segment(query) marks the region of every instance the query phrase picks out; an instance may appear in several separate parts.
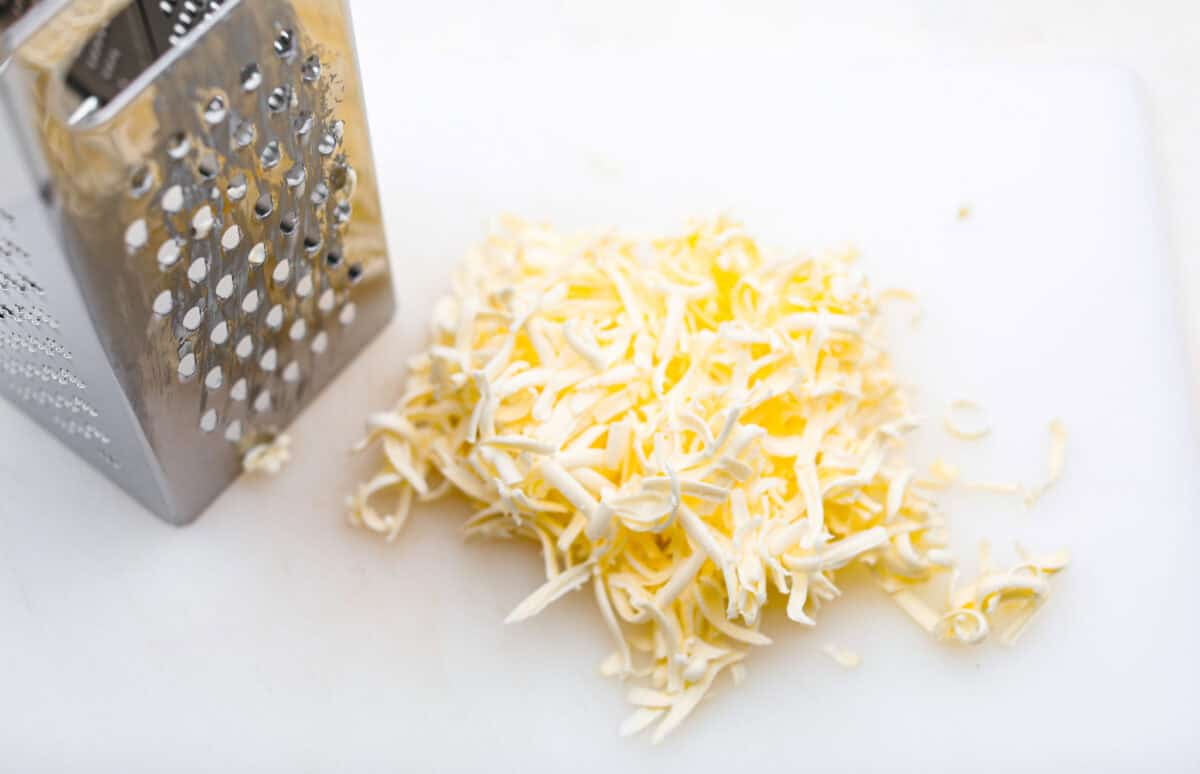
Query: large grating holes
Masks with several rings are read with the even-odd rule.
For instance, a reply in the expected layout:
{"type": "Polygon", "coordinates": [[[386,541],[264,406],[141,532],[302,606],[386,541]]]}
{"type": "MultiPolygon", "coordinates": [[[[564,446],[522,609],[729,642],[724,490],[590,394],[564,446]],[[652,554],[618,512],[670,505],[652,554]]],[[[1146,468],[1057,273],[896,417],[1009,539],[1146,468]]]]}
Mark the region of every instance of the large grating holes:
{"type": "Polygon", "coordinates": [[[192,283],[200,283],[206,278],[208,271],[208,262],[206,258],[200,257],[192,261],[191,265],[189,266],[187,276],[192,283]]]}
{"type": "Polygon", "coordinates": [[[173,185],[164,192],[161,201],[162,208],[165,212],[173,214],[180,211],[184,202],[184,195],[181,186],[177,185],[173,185]]]}
{"type": "Polygon", "coordinates": [[[140,249],[145,246],[149,238],[149,232],[147,224],[144,219],[137,219],[128,226],[125,233],[125,238],[126,246],[131,250],[135,251],[140,249]]]}
{"type": "Polygon", "coordinates": [[[189,352],[182,357],[177,368],[177,372],[180,378],[185,381],[191,378],[195,375],[197,366],[196,362],[196,358],[194,354],[189,352]]]}
{"type": "Polygon", "coordinates": [[[242,337],[238,342],[235,348],[235,354],[241,359],[247,359],[253,354],[254,348],[254,343],[251,336],[248,334],[242,337]]]}
{"type": "Polygon", "coordinates": [[[313,282],[310,274],[306,273],[300,277],[296,285],[295,292],[298,297],[303,298],[307,298],[313,292],[313,282]]]}
{"type": "Polygon", "coordinates": [[[221,240],[221,245],[224,250],[228,251],[232,251],[240,244],[242,237],[240,228],[236,225],[231,225],[223,234],[221,240]]]}
{"type": "Polygon", "coordinates": [[[153,312],[160,317],[164,317],[170,314],[174,306],[174,300],[169,290],[162,290],[155,298],[152,304],[153,312]]]}
{"type": "Polygon", "coordinates": [[[192,238],[200,240],[207,238],[211,231],[215,221],[212,209],[209,205],[204,205],[194,212],[191,223],[192,227],[192,238]]]}
{"type": "Polygon", "coordinates": [[[263,79],[262,73],[257,63],[251,63],[242,68],[240,79],[242,89],[247,93],[255,91],[261,86],[263,79]]]}
{"type": "Polygon", "coordinates": [[[188,309],[184,316],[182,323],[184,328],[189,331],[195,331],[200,327],[203,321],[203,312],[199,305],[195,305],[188,309]]]}

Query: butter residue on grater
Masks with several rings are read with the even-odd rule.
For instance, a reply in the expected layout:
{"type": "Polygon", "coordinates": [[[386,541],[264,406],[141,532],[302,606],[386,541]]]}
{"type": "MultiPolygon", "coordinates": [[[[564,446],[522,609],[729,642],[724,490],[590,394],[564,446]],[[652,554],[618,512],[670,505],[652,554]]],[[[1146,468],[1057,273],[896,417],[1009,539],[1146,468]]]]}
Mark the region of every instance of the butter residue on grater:
{"type": "Polygon", "coordinates": [[[5,285],[0,283],[0,390],[168,521],[188,522],[239,473],[243,453],[273,438],[390,320],[394,302],[348,13],[344,2],[323,0],[160,0],[130,4],[100,0],[44,1],[58,9],[9,48],[15,53],[0,82],[14,109],[4,114],[0,140],[19,157],[20,192],[0,194],[0,237],[39,257],[20,265],[0,247],[0,268],[35,281],[39,291],[22,302],[27,315],[53,317],[55,328],[4,315],[5,285]]]}

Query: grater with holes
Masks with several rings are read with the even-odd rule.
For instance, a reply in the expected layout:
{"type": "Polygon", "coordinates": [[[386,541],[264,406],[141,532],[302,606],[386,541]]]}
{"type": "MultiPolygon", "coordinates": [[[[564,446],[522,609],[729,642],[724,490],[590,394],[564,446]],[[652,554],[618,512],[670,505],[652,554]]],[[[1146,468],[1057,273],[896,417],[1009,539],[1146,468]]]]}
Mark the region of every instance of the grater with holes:
{"type": "Polygon", "coordinates": [[[391,319],[394,301],[348,9],[345,0],[0,0],[0,310],[0,392],[162,518],[177,525],[190,521],[240,473],[244,451],[277,435],[391,319]]]}

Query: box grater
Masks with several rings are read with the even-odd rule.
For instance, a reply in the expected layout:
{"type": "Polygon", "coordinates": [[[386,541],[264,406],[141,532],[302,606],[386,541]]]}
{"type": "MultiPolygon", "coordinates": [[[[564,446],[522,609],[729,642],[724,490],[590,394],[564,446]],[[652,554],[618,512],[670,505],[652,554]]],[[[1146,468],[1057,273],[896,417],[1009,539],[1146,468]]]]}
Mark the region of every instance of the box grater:
{"type": "Polygon", "coordinates": [[[277,434],[390,320],[394,303],[348,7],[340,0],[0,0],[0,161],[5,179],[0,194],[0,392],[161,517],[178,525],[190,521],[240,473],[244,450],[277,434]]]}

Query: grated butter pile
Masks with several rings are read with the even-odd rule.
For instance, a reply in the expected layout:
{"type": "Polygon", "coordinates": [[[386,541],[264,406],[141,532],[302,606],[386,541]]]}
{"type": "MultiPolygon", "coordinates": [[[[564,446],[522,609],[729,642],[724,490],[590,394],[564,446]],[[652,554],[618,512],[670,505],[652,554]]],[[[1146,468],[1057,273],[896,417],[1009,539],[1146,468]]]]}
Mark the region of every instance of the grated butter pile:
{"type": "Polygon", "coordinates": [[[879,344],[878,300],[848,254],[771,261],[735,221],[723,218],[695,224],[679,236],[644,242],[609,234],[573,237],[507,218],[471,256],[434,314],[432,347],[411,360],[407,389],[394,410],[370,417],[368,439],[382,446],[381,468],[349,501],[353,521],[394,539],[414,504],[458,490],[479,507],[464,527],[469,536],[526,538],[540,544],[547,580],[512,611],[507,621],[523,621],[588,582],[616,648],[601,670],[630,682],[628,698],[637,708],[620,730],[630,734],[653,726],[657,742],[688,716],[723,671],[740,680],[747,650],[771,642],[759,631],[764,607],[772,596],[785,598],[788,618],[809,627],[820,605],[837,598],[836,572],[854,562],[865,566],[899,605],[936,638],[977,643],[1002,621],[1013,637],[1047,596],[1047,577],[1066,566],[1066,556],[1031,557],[1009,571],[985,566],[982,577],[930,598],[926,583],[954,567],[933,492],[946,482],[937,472],[921,475],[905,459],[904,437],[916,423],[879,344]]]}

